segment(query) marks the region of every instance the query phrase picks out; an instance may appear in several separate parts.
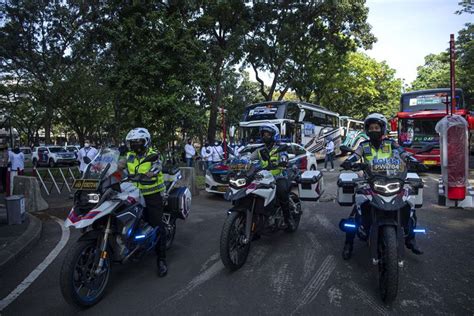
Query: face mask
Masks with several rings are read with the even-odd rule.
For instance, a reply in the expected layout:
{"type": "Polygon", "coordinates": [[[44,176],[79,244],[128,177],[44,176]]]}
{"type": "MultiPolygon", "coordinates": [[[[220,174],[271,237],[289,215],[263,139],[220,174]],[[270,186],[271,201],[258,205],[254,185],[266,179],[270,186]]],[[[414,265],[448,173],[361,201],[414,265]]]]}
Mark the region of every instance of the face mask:
{"type": "Polygon", "coordinates": [[[85,143],[84,146],[85,148],[89,148],[90,146],[90,144],[89,143],[85,143]]]}
{"type": "Polygon", "coordinates": [[[369,137],[371,142],[375,145],[376,145],[380,144],[382,136],[382,132],[380,131],[371,131],[367,133],[369,137]]]}
{"type": "Polygon", "coordinates": [[[215,146],[218,146],[220,144],[217,142],[215,142],[215,146]]]}

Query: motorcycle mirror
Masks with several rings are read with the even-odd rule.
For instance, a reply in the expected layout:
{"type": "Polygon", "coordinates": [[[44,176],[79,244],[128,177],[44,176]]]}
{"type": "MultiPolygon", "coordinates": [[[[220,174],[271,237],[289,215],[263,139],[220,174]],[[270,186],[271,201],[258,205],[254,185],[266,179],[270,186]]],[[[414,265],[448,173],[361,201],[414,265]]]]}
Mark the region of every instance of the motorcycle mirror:
{"type": "Polygon", "coordinates": [[[435,145],[433,144],[428,144],[426,145],[419,150],[416,151],[417,155],[419,153],[422,153],[429,152],[435,148],[435,145]]]}

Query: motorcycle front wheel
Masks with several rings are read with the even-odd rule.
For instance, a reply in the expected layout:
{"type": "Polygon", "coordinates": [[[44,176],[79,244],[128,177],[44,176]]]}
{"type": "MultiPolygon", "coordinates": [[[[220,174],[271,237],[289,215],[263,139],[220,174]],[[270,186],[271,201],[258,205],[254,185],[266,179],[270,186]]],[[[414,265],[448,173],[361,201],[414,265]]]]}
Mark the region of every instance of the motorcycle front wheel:
{"type": "Polygon", "coordinates": [[[243,266],[247,259],[250,249],[250,240],[245,241],[245,230],[246,216],[244,212],[231,212],[227,217],[222,230],[220,241],[220,257],[225,267],[232,271],[237,270],[243,266]]]}
{"type": "Polygon", "coordinates": [[[60,285],[61,291],[66,301],[72,305],[77,305],[81,307],[89,307],[99,302],[105,294],[110,275],[111,267],[111,263],[109,255],[105,260],[102,270],[98,274],[96,271],[100,256],[100,250],[97,246],[97,240],[85,240],[74,243],[67,253],[62,266],[60,274],[60,285]]]}
{"type": "Polygon", "coordinates": [[[382,233],[379,244],[379,287],[382,300],[387,304],[393,302],[397,296],[399,275],[398,264],[398,255],[397,238],[396,227],[392,226],[384,226],[382,229],[382,233]]]}
{"type": "Polygon", "coordinates": [[[290,193],[289,203],[290,211],[290,215],[293,219],[295,223],[294,229],[287,229],[286,231],[290,233],[295,232],[298,228],[300,221],[302,213],[302,211],[301,202],[299,198],[294,192],[290,193]]]}

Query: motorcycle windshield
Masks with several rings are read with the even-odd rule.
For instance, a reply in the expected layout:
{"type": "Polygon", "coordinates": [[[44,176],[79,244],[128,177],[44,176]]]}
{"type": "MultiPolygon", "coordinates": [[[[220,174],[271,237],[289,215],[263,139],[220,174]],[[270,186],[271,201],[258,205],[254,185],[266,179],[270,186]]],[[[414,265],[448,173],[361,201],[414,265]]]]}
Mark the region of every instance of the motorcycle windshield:
{"type": "Polygon", "coordinates": [[[398,151],[393,151],[392,157],[388,158],[375,158],[369,163],[369,167],[370,171],[373,176],[379,176],[391,178],[397,178],[403,180],[406,178],[407,171],[407,167],[405,162],[399,155],[398,151]]]}
{"type": "Polygon", "coordinates": [[[118,170],[118,163],[120,154],[118,150],[106,148],[105,149],[101,149],[97,156],[94,158],[88,166],[83,178],[86,179],[103,179],[111,175],[118,170]]]}

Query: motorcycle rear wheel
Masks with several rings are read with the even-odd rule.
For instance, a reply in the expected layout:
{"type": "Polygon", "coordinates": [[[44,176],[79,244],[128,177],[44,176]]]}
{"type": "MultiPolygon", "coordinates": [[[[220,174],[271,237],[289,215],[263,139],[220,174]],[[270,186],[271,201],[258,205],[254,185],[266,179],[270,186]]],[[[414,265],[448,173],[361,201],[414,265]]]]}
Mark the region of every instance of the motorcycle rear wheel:
{"type": "Polygon", "coordinates": [[[111,268],[111,261],[109,255],[105,260],[103,270],[100,275],[95,275],[95,271],[100,255],[100,250],[97,246],[97,240],[83,240],[72,244],[64,259],[60,274],[60,286],[63,296],[68,303],[72,305],[76,305],[83,308],[93,306],[101,300],[105,293],[109,280],[111,268]]]}
{"type": "Polygon", "coordinates": [[[396,227],[390,226],[383,226],[381,238],[379,245],[379,288],[382,300],[388,304],[394,301],[397,295],[398,291],[399,272],[398,267],[398,255],[397,238],[396,227]]]}
{"type": "Polygon", "coordinates": [[[227,217],[222,230],[220,241],[220,256],[223,263],[226,268],[232,271],[238,270],[240,268],[245,264],[250,250],[250,240],[245,243],[243,242],[245,237],[245,227],[246,217],[244,212],[232,212],[227,217]]]}

